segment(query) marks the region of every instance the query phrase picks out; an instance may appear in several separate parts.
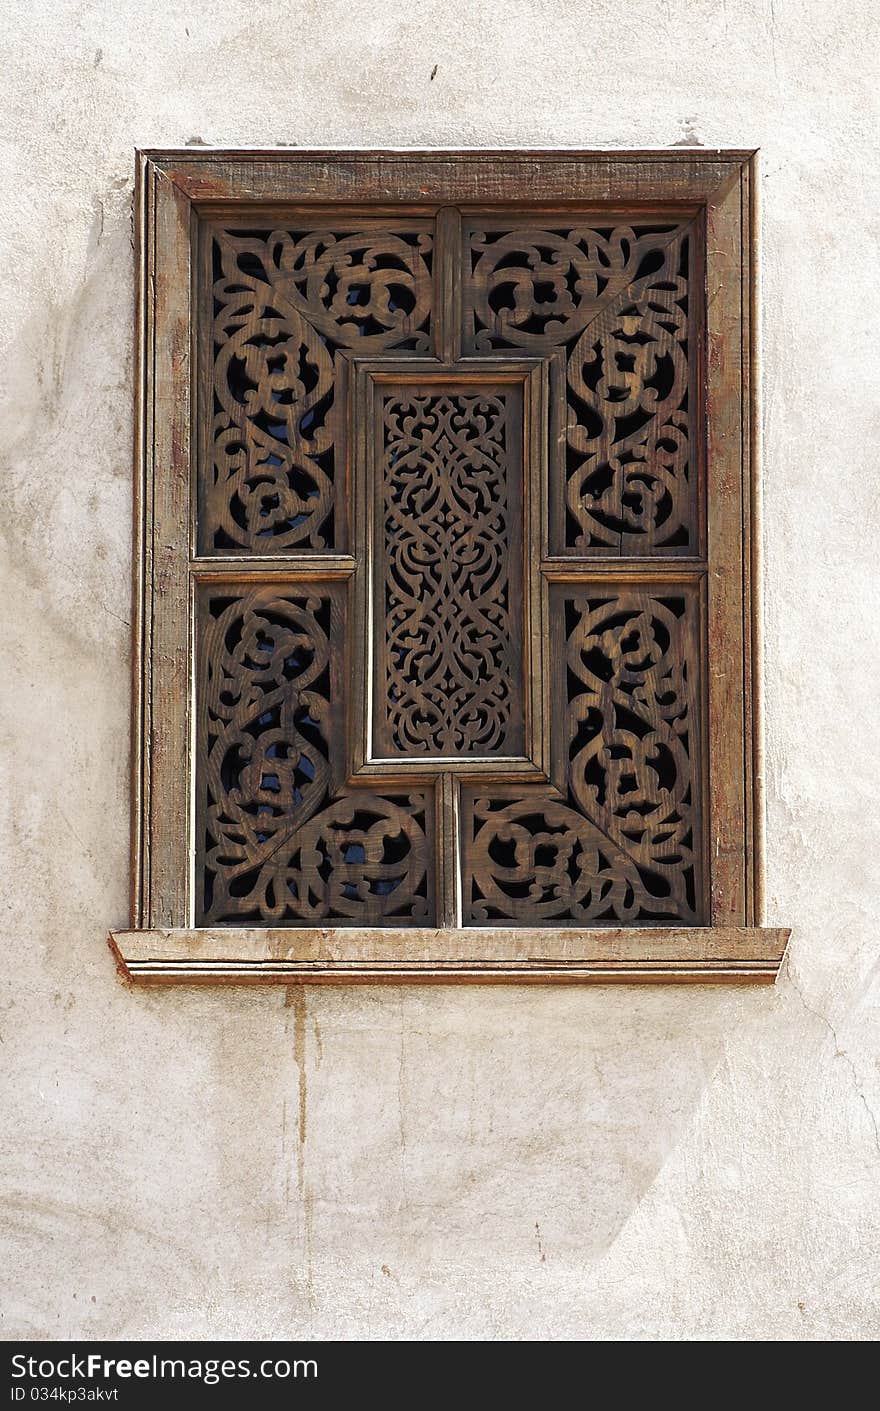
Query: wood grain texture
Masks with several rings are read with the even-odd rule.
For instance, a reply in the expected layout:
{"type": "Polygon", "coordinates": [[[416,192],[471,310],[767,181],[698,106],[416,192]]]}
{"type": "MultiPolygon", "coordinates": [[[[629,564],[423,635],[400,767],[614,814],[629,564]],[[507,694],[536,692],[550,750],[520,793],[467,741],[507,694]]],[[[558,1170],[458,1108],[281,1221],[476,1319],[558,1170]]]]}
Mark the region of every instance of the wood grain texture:
{"type": "MultiPolygon", "coordinates": [[[[361,922],[412,938],[435,917],[453,948],[461,937],[543,934],[539,956],[432,961],[440,976],[521,978],[549,974],[673,977],[772,975],[778,959],[703,952],[713,935],[739,945],[762,916],[758,576],[753,152],[601,152],[140,152],[136,211],[140,250],[133,740],[132,916],[135,926],[166,926],[185,948],[196,917],[255,926],[281,924],[304,937],[324,921],[351,945],[361,922]],[[517,672],[513,724],[447,711],[431,738],[461,741],[422,761],[386,734],[374,742],[368,720],[403,669],[418,695],[418,661],[443,624],[407,633],[403,659],[384,638],[372,555],[387,526],[375,522],[376,487],[362,471],[374,449],[378,398],[364,394],[364,357],[375,380],[423,377],[426,363],[478,385],[507,358],[529,389],[520,411],[523,460],[510,481],[523,527],[499,532],[517,564],[502,569],[502,601],[461,599],[461,621],[487,610],[505,636],[476,693],[493,701],[501,688],[491,671],[517,672]],[[599,941],[613,920],[632,924],[634,954],[548,960],[546,948],[588,922],[599,941]],[[334,698],[306,683],[307,654],[327,630],[334,698]],[[649,936],[667,927],[691,949],[673,961],[648,956],[649,936]],[[195,620],[203,642],[217,640],[195,683],[195,620]],[[387,899],[401,886],[414,905],[404,918],[387,899]],[[302,720],[314,758],[297,774],[302,720]],[[492,730],[514,747],[493,764],[492,730]],[[204,797],[210,749],[216,749],[211,799],[204,797]],[[243,622],[257,660],[235,646],[243,622]],[[200,754],[190,755],[191,720],[199,721],[200,754]],[[315,794],[310,768],[327,781],[320,804],[315,794]],[[264,661],[275,674],[252,695],[264,661]],[[493,875],[490,903],[475,877],[493,875]],[[222,661],[223,688],[205,683],[222,661]],[[281,709],[290,738],[276,738],[281,709]]],[[[404,956],[309,962],[309,978],[433,978],[404,956]]],[[[181,951],[156,963],[165,980],[189,974],[181,951]]],[[[482,414],[467,393],[461,452],[482,414]]],[[[431,459],[423,428],[414,427],[411,454],[431,459]]],[[[240,961],[219,959],[212,974],[228,979],[240,961]]],[[[472,466],[462,485],[482,494],[472,466]]],[[[480,557],[463,530],[462,555],[480,557]]]]}
{"type": "Polygon", "coordinates": [[[141,338],[135,506],[136,540],[134,621],[143,667],[136,675],[133,748],[137,762],[135,794],[141,804],[135,822],[136,885],[135,912],[147,922],[169,922],[189,915],[189,861],[191,848],[189,802],[190,622],[188,574],[191,478],[191,257],[194,214],[188,201],[157,167],[140,165],[137,195],[143,253],[139,319],[141,338]]]}
{"type": "Polygon", "coordinates": [[[353,929],[283,930],[185,930],[119,931],[111,933],[110,945],[126,978],[139,982],[271,983],[320,982],[397,983],[405,979],[431,983],[481,982],[592,983],[636,982],[699,983],[726,982],[771,983],[781,965],[790,933],[784,928],[678,928],[587,930],[412,929],[405,932],[353,929]]]}
{"type": "Polygon", "coordinates": [[[409,201],[490,204],[497,201],[626,203],[687,202],[697,206],[709,201],[726,182],[737,179],[740,165],[752,155],[751,151],[724,152],[707,149],[684,151],[460,151],[369,151],[365,150],[307,151],[160,151],[152,149],[143,152],[193,202],[352,201],[409,201]]]}
{"type": "Polygon", "coordinates": [[[743,370],[748,358],[748,300],[744,280],[746,259],[742,186],[738,181],[707,211],[706,396],[708,572],[707,595],[709,846],[711,861],[711,921],[719,925],[755,919],[751,864],[755,809],[750,730],[750,695],[753,688],[749,663],[750,623],[748,567],[750,560],[750,527],[747,514],[749,477],[749,408],[743,370]]]}
{"type": "Polygon", "coordinates": [[[760,234],[758,201],[757,156],[753,156],[740,170],[744,205],[743,239],[744,263],[744,290],[743,307],[747,355],[743,360],[743,403],[748,435],[744,443],[743,492],[743,518],[747,556],[745,563],[746,639],[744,697],[746,704],[747,846],[747,884],[751,892],[750,917],[758,924],[765,916],[765,878],[764,735],[762,678],[763,608],[761,448],[760,373],[760,326],[757,261],[760,234]]]}

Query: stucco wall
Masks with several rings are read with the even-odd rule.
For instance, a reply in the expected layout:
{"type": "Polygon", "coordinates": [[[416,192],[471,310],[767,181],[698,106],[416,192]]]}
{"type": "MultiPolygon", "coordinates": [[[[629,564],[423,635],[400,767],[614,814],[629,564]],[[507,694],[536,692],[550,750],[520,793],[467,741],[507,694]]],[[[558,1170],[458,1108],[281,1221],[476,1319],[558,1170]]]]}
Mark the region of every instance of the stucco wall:
{"type": "Polygon", "coordinates": [[[880,1089],[877,1064],[878,648],[878,353],[876,349],[879,25],[869,0],[713,0],[367,3],[363,0],[189,6],[174,0],[7,1],[3,8],[0,382],[8,398],[2,419],[2,906],[4,984],[0,1032],[5,1098],[2,1225],[3,1333],[41,1337],[309,1336],[370,1338],[847,1339],[880,1335],[876,1279],[880,1089]],[[133,147],[202,141],[219,144],[636,146],[681,143],[761,147],[768,858],[768,920],[795,926],[789,962],[775,989],[514,989],[128,990],[117,980],[104,937],[127,913],[133,147]]]}

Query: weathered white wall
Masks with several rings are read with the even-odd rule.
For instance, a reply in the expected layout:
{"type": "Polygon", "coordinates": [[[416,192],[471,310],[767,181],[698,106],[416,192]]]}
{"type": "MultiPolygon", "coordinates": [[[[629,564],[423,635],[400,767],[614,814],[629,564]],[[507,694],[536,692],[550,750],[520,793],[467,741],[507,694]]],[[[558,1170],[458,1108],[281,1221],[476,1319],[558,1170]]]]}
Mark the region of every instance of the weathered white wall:
{"type": "Polygon", "coordinates": [[[4,1145],[4,1334],[43,1337],[299,1336],[430,1339],[864,1339],[880,1335],[876,1282],[880,1090],[878,1042],[878,492],[878,21],[871,0],[506,0],[422,0],[187,5],[180,0],[5,0],[2,21],[2,425],[2,853],[4,1145]],[[132,284],[130,229],[133,147],[202,141],[230,145],[752,145],[761,146],[769,919],[796,927],[789,966],[775,990],[523,989],[126,990],[116,978],[104,935],[126,919],[132,284]]]}

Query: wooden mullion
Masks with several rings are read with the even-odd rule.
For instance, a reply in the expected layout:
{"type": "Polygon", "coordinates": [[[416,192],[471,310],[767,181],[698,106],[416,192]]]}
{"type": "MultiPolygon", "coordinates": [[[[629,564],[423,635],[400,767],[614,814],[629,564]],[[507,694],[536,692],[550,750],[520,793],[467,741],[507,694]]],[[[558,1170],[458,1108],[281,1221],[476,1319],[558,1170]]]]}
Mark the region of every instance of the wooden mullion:
{"type": "Polygon", "coordinates": [[[462,923],[460,848],[460,785],[451,771],[444,771],[437,779],[435,787],[435,859],[437,927],[459,928],[462,923]]]}
{"type": "Polygon", "coordinates": [[[639,558],[616,558],[610,557],[580,558],[570,557],[545,559],[541,565],[541,574],[548,582],[562,582],[581,583],[593,581],[627,582],[638,581],[694,581],[706,575],[708,568],[706,561],[683,558],[660,558],[647,556],[639,558]]]}
{"type": "Polygon", "coordinates": [[[213,410],[214,297],[213,292],[213,225],[202,220],[198,225],[197,240],[197,276],[195,281],[193,314],[196,380],[195,400],[194,465],[192,492],[192,532],[191,557],[215,553],[200,542],[203,526],[208,526],[207,493],[209,482],[208,458],[211,454],[213,410]]]}
{"type": "Polygon", "coordinates": [[[434,280],[435,296],[433,313],[434,327],[434,346],[441,361],[449,365],[459,359],[461,347],[461,269],[462,255],[461,214],[455,206],[446,206],[439,210],[436,217],[434,258],[435,262],[434,280]]]}
{"type": "Polygon", "coordinates": [[[284,556],[280,555],[199,558],[190,562],[190,574],[198,581],[224,582],[258,580],[298,583],[310,580],[319,581],[349,578],[356,572],[357,560],[352,556],[344,554],[297,554],[284,556]]]}
{"type": "Polygon", "coordinates": [[[526,717],[526,738],[532,760],[549,780],[551,747],[550,732],[550,658],[548,650],[548,613],[546,589],[539,568],[547,540],[547,492],[550,476],[548,458],[550,446],[550,398],[548,370],[545,364],[532,372],[524,402],[523,547],[523,568],[525,629],[524,638],[524,702],[526,717]]]}
{"type": "Polygon", "coordinates": [[[706,212],[704,208],[691,223],[689,234],[690,238],[688,344],[689,379],[688,383],[690,436],[689,458],[695,531],[693,551],[704,559],[707,553],[707,459],[708,453],[707,430],[707,376],[706,303],[707,287],[706,212]]]}

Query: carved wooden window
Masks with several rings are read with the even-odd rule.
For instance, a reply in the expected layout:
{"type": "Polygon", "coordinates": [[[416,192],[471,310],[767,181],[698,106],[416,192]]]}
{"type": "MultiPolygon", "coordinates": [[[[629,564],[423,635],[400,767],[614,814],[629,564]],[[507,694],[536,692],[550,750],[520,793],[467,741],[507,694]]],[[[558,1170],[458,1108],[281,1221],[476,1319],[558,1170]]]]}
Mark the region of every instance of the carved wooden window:
{"type": "Polygon", "coordinates": [[[142,255],[138,547],[134,930],[114,933],[116,948],[134,978],[772,978],[786,933],[761,928],[750,399],[750,163],[746,154],[423,153],[239,154],[143,154],[139,186],[142,255]]]}

